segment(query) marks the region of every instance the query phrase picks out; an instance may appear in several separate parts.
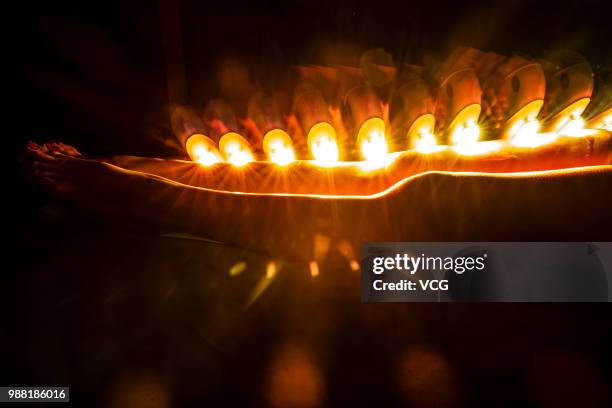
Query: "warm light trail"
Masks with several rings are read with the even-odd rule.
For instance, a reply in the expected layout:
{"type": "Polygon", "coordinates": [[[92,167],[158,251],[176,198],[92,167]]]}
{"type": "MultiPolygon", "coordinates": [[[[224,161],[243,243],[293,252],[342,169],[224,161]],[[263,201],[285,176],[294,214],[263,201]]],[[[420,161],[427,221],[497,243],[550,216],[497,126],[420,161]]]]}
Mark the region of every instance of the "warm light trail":
{"type": "Polygon", "coordinates": [[[339,158],[339,150],[337,142],[336,133],[333,127],[328,122],[319,122],[311,128],[308,134],[308,147],[316,163],[317,164],[323,166],[332,166],[338,162],[339,158]]]}
{"type": "Polygon", "coordinates": [[[210,166],[222,161],[222,157],[213,140],[201,134],[194,134],[186,141],[186,149],[191,159],[195,162],[197,162],[205,166],[210,166]]]}
{"type": "Polygon", "coordinates": [[[254,158],[247,140],[239,134],[233,132],[229,132],[222,137],[219,143],[220,149],[227,161],[236,166],[239,167],[243,166],[255,160],[254,158]]]}
{"type": "Polygon", "coordinates": [[[295,161],[295,154],[290,136],[283,130],[279,129],[274,129],[267,132],[263,140],[263,145],[264,151],[269,159],[271,161],[282,166],[295,161]]]}

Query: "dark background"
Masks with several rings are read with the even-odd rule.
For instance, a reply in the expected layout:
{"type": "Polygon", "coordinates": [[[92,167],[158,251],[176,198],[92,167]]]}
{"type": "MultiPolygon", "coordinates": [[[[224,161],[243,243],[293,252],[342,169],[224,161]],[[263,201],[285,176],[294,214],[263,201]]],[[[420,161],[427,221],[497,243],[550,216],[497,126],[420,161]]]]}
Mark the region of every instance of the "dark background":
{"type": "MultiPolygon", "coordinates": [[[[313,282],[303,265],[291,265],[250,308],[242,305],[261,276],[265,261],[253,254],[194,241],[185,242],[102,229],[22,182],[17,158],[26,140],[62,140],[90,154],[128,154],[180,157],[168,121],[168,92],[160,23],[160,5],[156,2],[77,2],[14,3],[5,10],[6,73],[9,170],[7,265],[4,269],[2,385],[71,385],[78,405],[105,405],[130,379],[149,378],[178,404],[266,402],[266,379],[276,352],[287,342],[304,346],[313,354],[326,383],[322,404],[337,406],[353,401],[375,405],[449,406],[485,404],[499,406],[603,406],[609,399],[611,330],[608,305],[426,305],[360,305],[358,279],[345,268],[332,266],[313,282]],[[452,375],[432,363],[416,369],[422,395],[431,395],[434,401],[406,400],[397,381],[398,365],[406,349],[434,350],[451,368],[452,375]],[[249,259],[249,269],[237,279],[228,280],[227,269],[239,259],[249,259]],[[451,397],[436,400],[434,396],[452,390],[451,397]]],[[[179,10],[187,83],[185,102],[200,107],[217,94],[214,73],[218,63],[230,57],[245,62],[257,81],[286,66],[330,61],[324,50],[347,44],[359,51],[380,47],[390,52],[396,61],[421,64],[444,57],[459,44],[507,54],[518,52],[540,57],[558,48],[571,48],[590,60],[595,71],[611,66],[612,23],[603,1],[427,2],[336,1],[261,2],[180,2],[179,10]]]]}

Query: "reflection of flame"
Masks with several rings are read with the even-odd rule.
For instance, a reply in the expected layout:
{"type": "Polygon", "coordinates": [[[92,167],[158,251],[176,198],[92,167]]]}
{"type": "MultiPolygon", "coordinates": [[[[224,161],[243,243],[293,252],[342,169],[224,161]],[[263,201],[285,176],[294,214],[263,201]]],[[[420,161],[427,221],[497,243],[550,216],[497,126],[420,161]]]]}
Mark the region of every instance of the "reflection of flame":
{"type": "Polygon", "coordinates": [[[236,166],[240,167],[254,160],[254,158],[247,141],[237,133],[231,132],[223,136],[220,141],[220,148],[226,160],[236,166]]]}
{"type": "Polygon", "coordinates": [[[329,123],[321,122],[314,125],[309,132],[308,137],[308,144],[312,155],[317,163],[322,166],[330,166],[336,163],[339,158],[339,151],[334,128],[329,123]]]}
{"type": "Polygon", "coordinates": [[[358,138],[358,142],[362,156],[368,161],[380,162],[385,160],[388,151],[387,144],[385,137],[385,126],[383,120],[379,118],[369,118],[360,128],[358,138]]]}
{"type": "Polygon", "coordinates": [[[221,162],[222,158],[213,140],[201,134],[194,134],[186,141],[186,148],[189,155],[192,160],[205,166],[209,166],[221,162]]]}
{"type": "Polygon", "coordinates": [[[280,129],[273,129],[266,134],[263,141],[264,150],[270,160],[280,165],[285,165],[295,160],[295,155],[291,140],[288,134],[284,131],[280,129]]]}
{"type": "Polygon", "coordinates": [[[469,120],[458,126],[454,130],[451,136],[451,144],[458,146],[465,145],[469,145],[477,143],[479,139],[480,135],[480,129],[473,118],[469,120]]]}

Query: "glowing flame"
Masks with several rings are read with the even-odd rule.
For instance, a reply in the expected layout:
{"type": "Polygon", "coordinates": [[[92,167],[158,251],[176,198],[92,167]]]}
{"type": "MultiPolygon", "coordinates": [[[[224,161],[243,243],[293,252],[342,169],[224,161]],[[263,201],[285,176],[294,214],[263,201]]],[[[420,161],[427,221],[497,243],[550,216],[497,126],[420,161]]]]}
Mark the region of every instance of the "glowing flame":
{"type": "Polygon", "coordinates": [[[317,164],[324,166],[332,166],[339,160],[339,150],[336,137],[336,133],[333,127],[329,123],[321,122],[314,125],[310,130],[308,136],[308,143],[309,149],[317,164]]]}
{"type": "Polygon", "coordinates": [[[248,141],[238,134],[233,132],[229,132],[224,135],[219,142],[220,148],[226,160],[236,166],[239,167],[243,166],[250,162],[255,161],[249,145],[248,141]]]}
{"type": "Polygon", "coordinates": [[[562,134],[568,136],[573,136],[577,137],[582,136],[581,131],[584,129],[585,123],[584,119],[579,115],[577,116],[572,114],[565,118],[559,123],[557,133],[562,134]]]}
{"type": "Polygon", "coordinates": [[[192,160],[205,166],[209,166],[218,163],[222,161],[222,157],[213,140],[201,134],[195,134],[190,136],[186,143],[186,148],[189,155],[192,160]]]}
{"type": "Polygon", "coordinates": [[[462,124],[458,125],[453,131],[451,137],[451,144],[458,146],[465,145],[469,145],[477,143],[480,137],[480,129],[476,123],[475,119],[469,119],[462,124]]]}
{"type": "Polygon", "coordinates": [[[430,153],[441,150],[444,146],[439,146],[436,139],[431,130],[428,129],[418,132],[413,144],[415,150],[422,153],[430,153]]]}
{"type": "Polygon", "coordinates": [[[544,140],[538,137],[538,132],[540,128],[540,124],[535,117],[525,117],[524,119],[516,122],[509,131],[510,143],[516,146],[525,147],[530,147],[534,145],[538,145],[544,140]]]}
{"type": "Polygon", "coordinates": [[[295,160],[295,155],[290,136],[284,131],[280,129],[273,129],[266,134],[263,140],[264,151],[270,160],[280,165],[285,165],[295,160]]]}
{"type": "Polygon", "coordinates": [[[584,136],[585,121],[581,118],[583,113],[590,102],[590,98],[581,98],[568,106],[556,115],[551,122],[548,130],[564,136],[570,136],[577,137],[584,136]]]}
{"type": "Polygon", "coordinates": [[[380,118],[375,117],[365,121],[360,128],[357,138],[361,153],[365,160],[379,162],[386,159],[388,151],[387,144],[385,137],[385,126],[384,121],[380,118]]]}
{"type": "Polygon", "coordinates": [[[599,128],[604,129],[608,131],[612,131],[612,113],[604,118],[599,126],[599,128]]]}
{"type": "Polygon", "coordinates": [[[422,153],[431,153],[445,149],[445,146],[439,146],[434,134],[435,122],[435,117],[431,114],[424,114],[417,118],[410,127],[407,133],[407,137],[410,142],[410,147],[415,150],[422,153]]]}

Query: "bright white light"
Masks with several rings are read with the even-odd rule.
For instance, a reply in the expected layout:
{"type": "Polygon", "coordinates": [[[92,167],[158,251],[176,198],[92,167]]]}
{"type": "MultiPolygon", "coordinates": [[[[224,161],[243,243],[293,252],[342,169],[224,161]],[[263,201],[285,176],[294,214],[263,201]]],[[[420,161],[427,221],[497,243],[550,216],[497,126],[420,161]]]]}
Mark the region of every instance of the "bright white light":
{"type": "Polygon", "coordinates": [[[369,161],[373,161],[384,160],[388,152],[387,145],[385,138],[384,132],[379,130],[372,130],[367,137],[363,138],[361,145],[361,150],[363,155],[365,159],[369,161]]]}
{"type": "Polygon", "coordinates": [[[502,146],[502,142],[494,140],[496,141],[487,141],[479,142],[457,145],[452,147],[453,150],[459,154],[467,156],[475,156],[488,154],[500,150],[502,146]]]}
{"type": "Polygon", "coordinates": [[[285,142],[277,139],[270,142],[269,146],[269,150],[270,160],[280,165],[285,165],[295,160],[295,155],[293,150],[291,146],[287,146],[285,142]]]}
{"type": "Polygon", "coordinates": [[[539,143],[539,137],[538,132],[540,128],[540,124],[535,117],[527,117],[523,120],[517,121],[509,131],[510,139],[510,143],[516,146],[530,146],[535,143],[535,144],[539,143]]]}
{"type": "Polygon", "coordinates": [[[193,156],[195,157],[195,161],[205,166],[210,166],[217,163],[221,162],[222,160],[218,152],[213,151],[206,146],[202,145],[198,145],[193,148],[193,156]]]}
{"type": "Polygon", "coordinates": [[[226,144],[224,153],[226,154],[227,161],[238,167],[243,166],[252,161],[253,161],[253,157],[250,151],[245,148],[238,142],[231,141],[226,144]]]}
{"type": "Polygon", "coordinates": [[[480,136],[480,129],[476,123],[474,119],[470,119],[463,124],[456,127],[452,134],[451,139],[451,144],[459,146],[460,145],[465,145],[477,143],[480,136]]]}
{"type": "Polygon", "coordinates": [[[570,115],[562,121],[558,128],[557,133],[567,136],[571,136],[578,137],[582,136],[581,132],[584,128],[585,123],[584,119],[580,116],[570,115]]]}
{"type": "Polygon", "coordinates": [[[435,137],[429,129],[425,130],[419,131],[417,136],[413,144],[415,150],[421,153],[431,153],[442,150],[444,147],[437,144],[437,141],[435,137]]]}

